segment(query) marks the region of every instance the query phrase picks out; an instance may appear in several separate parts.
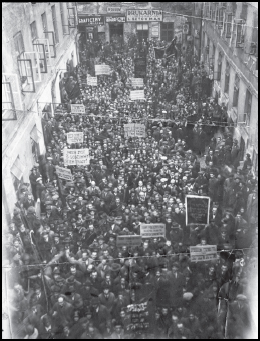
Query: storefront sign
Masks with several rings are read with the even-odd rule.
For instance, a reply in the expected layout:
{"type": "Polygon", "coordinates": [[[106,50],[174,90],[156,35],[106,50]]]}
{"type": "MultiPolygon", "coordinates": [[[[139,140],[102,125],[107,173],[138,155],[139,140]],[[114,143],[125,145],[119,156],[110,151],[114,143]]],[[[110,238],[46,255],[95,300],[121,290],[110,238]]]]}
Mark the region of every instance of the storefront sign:
{"type": "Polygon", "coordinates": [[[131,9],[127,9],[126,12],[127,22],[137,22],[150,21],[148,22],[157,21],[162,21],[162,10],[155,10],[137,9],[135,10],[131,9]]]}
{"type": "Polygon", "coordinates": [[[93,86],[97,86],[97,77],[89,77],[91,76],[87,77],[87,85],[93,86]]]}
{"type": "Polygon", "coordinates": [[[157,238],[161,237],[165,238],[166,236],[166,225],[164,224],[142,224],[141,222],[140,227],[140,234],[142,237],[143,238],[157,238]]]}
{"type": "Polygon", "coordinates": [[[202,245],[200,246],[190,246],[190,258],[192,262],[204,261],[215,260],[217,259],[217,246],[215,245],[202,245]]]}
{"type": "Polygon", "coordinates": [[[117,236],[116,245],[117,247],[128,246],[140,246],[142,242],[142,237],[138,235],[119,235],[117,236]]]}
{"type": "Polygon", "coordinates": [[[62,179],[69,181],[73,181],[73,177],[71,173],[71,170],[66,168],[62,168],[62,167],[57,166],[55,167],[57,176],[62,179]]]}
{"type": "Polygon", "coordinates": [[[104,25],[104,16],[100,16],[92,15],[94,16],[82,15],[78,15],[78,24],[79,26],[94,25],[104,25]]]}
{"type": "Polygon", "coordinates": [[[71,114],[85,114],[85,106],[81,104],[71,104],[71,114]]]}
{"type": "Polygon", "coordinates": [[[121,7],[107,7],[107,12],[110,13],[120,13],[121,11],[121,7]]]}
{"type": "Polygon", "coordinates": [[[122,23],[126,22],[126,17],[124,16],[106,16],[106,23],[122,23]]]}
{"type": "Polygon", "coordinates": [[[80,165],[84,166],[89,164],[89,149],[85,148],[86,149],[64,149],[64,164],[65,166],[74,165],[80,165]]]}
{"type": "Polygon", "coordinates": [[[110,67],[111,66],[107,65],[103,64],[104,65],[95,65],[95,73],[96,77],[98,75],[110,75],[111,72],[110,67]]]}
{"type": "Polygon", "coordinates": [[[186,225],[191,224],[193,223],[198,225],[209,224],[209,217],[210,201],[210,197],[205,196],[187,195],[185,199],[186,209],[186,225]]]}
{"type": "Polygon", "coordinates": [[[83,132],[70,132],[68,133],[67,134],[67,143],[71,144],[72,143],[83,143],[83,132]]]}
{"type": "Polygon", "coordinates": [[[142,87],[142,89],[144,85],[143,82],[143,78],[131,78],[131,81],[132,87],[142,87]]]}
{"type": "Polygon", "coordinates": [[[130,92],[130,99],[133,100],[143,100],[145,99],[144,90],[133,90],[131,91],[130,92]]]}

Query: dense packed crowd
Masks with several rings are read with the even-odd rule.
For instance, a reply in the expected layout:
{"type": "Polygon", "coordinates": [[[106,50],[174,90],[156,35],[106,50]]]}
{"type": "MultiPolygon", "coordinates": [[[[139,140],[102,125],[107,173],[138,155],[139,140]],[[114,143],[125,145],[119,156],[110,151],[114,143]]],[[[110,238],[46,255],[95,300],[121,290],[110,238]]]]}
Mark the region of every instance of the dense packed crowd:
{"type": "Polygon", "coordinates": [[[11,287],[9,295],[12,326],[17,338],[43,339],[142,338],[198,339],[223,338],[243,338],[253,325],[249,304],[248,280],[257,259],[258,208],[257,179],[253,172],[249,153],[241,166],[240,146],[228,130],[226,112],[208,93],[208,80],[203,65],[177,53],[168,59],[154,59],[153,46],[161,45],[157,42],[136,42],[133,35],[127,43],[98,45],[82,44],[81,61],[73,78],[80,88],[80,96],[73,98],[67,93],[67,101],[56,107],[54,117],[46,113],[45,137],[46,153],[32,169],[29,182],[21,185],[8,236],[9,282],[11,287]],[[185,198],[187,194],[210,197],[210,221],[208,225],[186,224],[185,198]],[[140,247],[117,246],[116,239],[118,235],[140,235],[140,223],[166,223],[166,238],[144,238],[140,247]],[[89,148],[90,164],[86,166],[67,166],[73,174],[73,182],[57,178],[55,166],[64,167],[64,149],[89,148]],[[134,75],[134,58],[143,54],[147,61],[144,83],[145,101],[130,101],[131,79],[134,75]],[[215,261],[191,262],[189,250],[190,245],[217,245],[218,257],[215,261]],[[146,130],[146,138],[124,138],[124,124],[130,122],[143,123],[146,130]],[[94,76],[94,64],[109,64],[112,70],[111,75],[98,76],[97,87],[86,85],[87,74],[94,76]],[[129,306],[142,303],[146,305],[144,319],[134,324],[129,306]],[[84,132],[84,143],[68,145],[67,132],[84,132]],[[86,108],[86,115],[75,115],[70,113],[72,103],[83,103],[86,108]]]}

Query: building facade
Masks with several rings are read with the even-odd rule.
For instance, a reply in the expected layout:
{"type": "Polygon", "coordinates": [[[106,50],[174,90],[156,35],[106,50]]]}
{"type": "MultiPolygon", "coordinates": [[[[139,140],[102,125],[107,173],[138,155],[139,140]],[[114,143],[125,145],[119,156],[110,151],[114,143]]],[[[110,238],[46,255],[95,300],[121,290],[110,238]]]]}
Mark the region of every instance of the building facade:
{"type": "Polygon", "coordinates": [[[194,39],[194,53],[204,62],[206,69],[214,83],[212,95],[218,99],[219,104],[223,103],[227,106],[227,110],[229,117],[229,123],[234,126],[233,132],[235,137],[239,141],[241,152],[241,160],[243,160],[246,153],[250,153],[253,161],[253,172],[258,173],[258,4],[255,2],[203,2],[198,3],[194,3],[192,24],[194,39]]]}
{"type": "Polygon", "coordinates": [[[42,111],[47,103],[61,103],[60,83],[65,73],[72,70],[77,64],[78,59],[77,42],[77,34],[75,13],[75,3],[3,3],[2,8],[2,49],[2,135],[2,189],[3,227],[9,223],[17,198],[16,194],[21,182],[29,183],[29,177],[32,166],[37,162],[40,155],[45,153],[45,149],[42,126],[42,111]]]}

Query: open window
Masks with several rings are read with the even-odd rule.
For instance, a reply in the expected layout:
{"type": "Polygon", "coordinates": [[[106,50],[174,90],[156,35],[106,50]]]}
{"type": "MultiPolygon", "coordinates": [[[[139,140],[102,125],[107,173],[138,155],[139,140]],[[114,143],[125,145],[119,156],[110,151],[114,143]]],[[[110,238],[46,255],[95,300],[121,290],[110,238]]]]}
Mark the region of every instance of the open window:
{"type": "Polygon", "coordinates": [[[22,91],[25,92],[35,92],[35,88],[34,75],[33,71],[32,60],[28,58],[27,60],[23,52],[17,59],[19,72],[22,86],[22,91]]]}
{"type": "Polygon", "coordinates": [[[45,61],[43,67],[46,67],[46,71],[48,66],[51,67],[52,65],[50,48],[49,41],[49,40],[45,38],[43,39],[36,39],[34,43],[34,45],[38,53],[39,51],[40,55],[40,59],[45,61]],[[39,46],[42,45],[43,45],[43,47],[39,46]]]}
{"type": "Polygon", "coordinates": [[[33,43],[33,47],[34,49],[38,54],[39,62],[40,72],[43,73],[47,73],[47,63],[45,51],[45,46],[44,44],[36,43],[36,39],[33,43]]]}
{"type": "Polygon", "coordinates": [[[31,59],[32,64],[32,68],[34,77],[34,82],[37,83],[41,82],[41,76],[40,63],[39,56],[38,52],[34,51],[30,52],[24,52],[24,55],[25,59],[31,59]]]}
{"type": "Polygon", "coordinates": [[[65,33],[63,34],[66,35],[70,35],[70,29],[76,27],[76,7],[67,7],[67,18],[68,22],[66,24],[65,22],[63,23],[62,24],[65,33]]]}
{"type": "Polygon", "coordinates": [[[236,19],[236,47],[238,48],[242,48],[244,47],[245,39],[245,24],[243,19],[236,19]]]}
{"type": "Polygon", "coordinates": [[[48,42],[49,40],[50,56],[52,58],[56,58],[56,45],[54,33],[53,31],[45,31],[45,33],[47,36],[48,42]]]}
{"type": "Polygon", "coordinates": [[[16,120],[17,118],[16,111],[19,110],[23,110],[22,105],[20,89],[18,78],[19,77],[15,74],[11,74],[3,73],[2,76],[2,121],[16,120]]]}
{"type": "Polygon", "coordinates": [[[23,182],[23,172],[25,168],[25,167],[21,162],[19,156],[18,156],[15,161],[11,168],[12,181],[13,183],[16,194],[17,196],[18,194],[19,188],[20,186],[23,182]]]}

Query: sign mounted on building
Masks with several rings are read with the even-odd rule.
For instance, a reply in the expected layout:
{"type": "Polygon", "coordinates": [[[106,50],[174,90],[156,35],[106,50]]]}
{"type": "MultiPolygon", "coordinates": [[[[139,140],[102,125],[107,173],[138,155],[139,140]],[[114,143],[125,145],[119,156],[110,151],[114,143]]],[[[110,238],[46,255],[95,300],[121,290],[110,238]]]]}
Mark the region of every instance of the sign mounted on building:
{"type": "Polygon", "coordinates": [[[162,21],[162,10],[156,10],[136,9],[128,9],[127,8],[126,13],[127,22],[143,22],[145,21],[150,22],[157,21],[162,21]]]}
{"type": "Polygon", "coordinates": [[[85,15],[78,15],[78,25],[80,26],[84,26],[89,25],[87,26],[98,25],[104,25],[104,16],[92,15],[91,16],[85,15]]]}
{"type": "Polygon", "coordinates": [[[110,13],[120,13],[121,11],[121,7],[107,7],[107,12],[110,13]]]}
{"type": "Polygon", "coordinates": [[[125,23],[126,21],[126,17],[124,16],[106,16],[105,19],[106,23],[125,23]]]}

